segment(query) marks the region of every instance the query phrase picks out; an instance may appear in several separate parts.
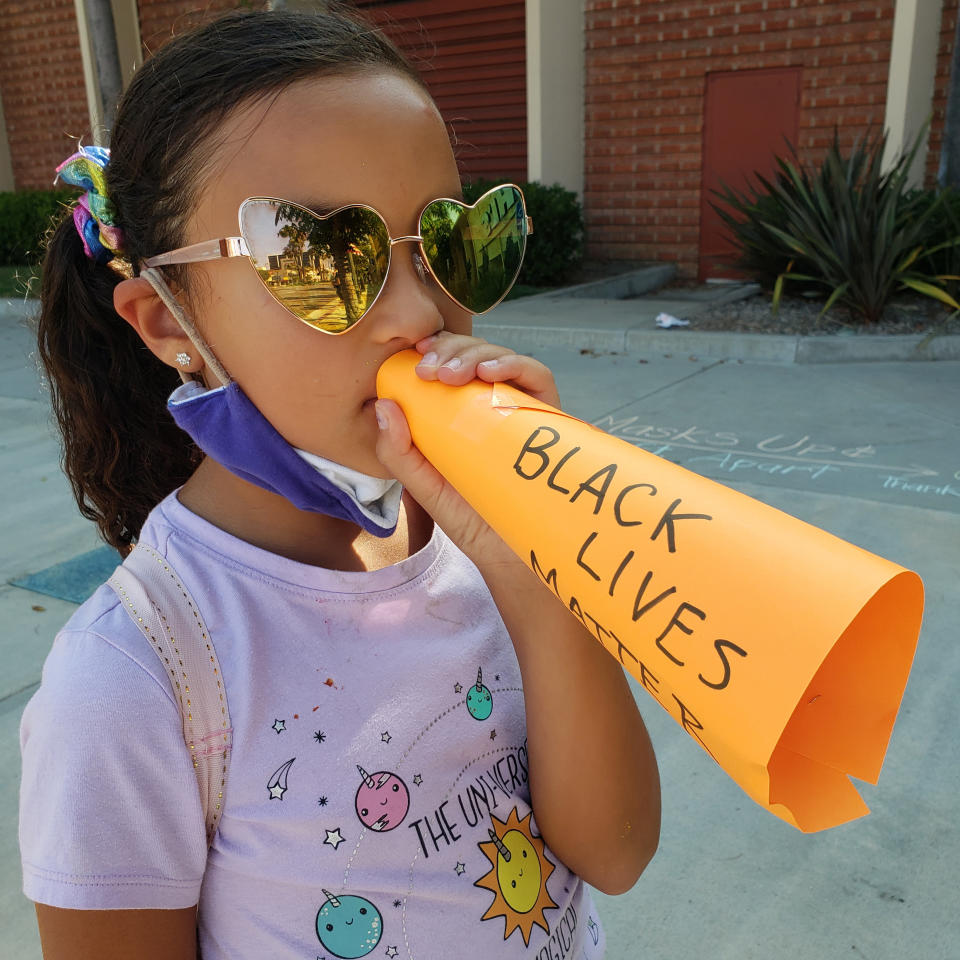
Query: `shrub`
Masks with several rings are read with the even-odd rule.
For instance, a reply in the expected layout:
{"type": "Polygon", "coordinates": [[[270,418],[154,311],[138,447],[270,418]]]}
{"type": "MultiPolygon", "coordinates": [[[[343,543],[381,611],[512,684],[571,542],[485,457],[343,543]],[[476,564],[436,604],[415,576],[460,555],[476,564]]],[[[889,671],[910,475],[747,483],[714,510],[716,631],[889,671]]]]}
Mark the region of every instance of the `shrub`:
{"type": "MultiPolygon", "coordinates": [[[[516,284],[540,287],[561,285],[582,260],[584,245],[584,223],[581,206],[575,193],[558,184],[549,186],[534,181],[516,184],[523,190],[528,214],[533,221],[534,230],[528,239],[523,263],[516,284]]],[[[506,180],[478,180],[463,183],[464,197],[468,205],[474,203],[484,192],[506,180]]]]}
{"type": "Polygon", "coordinates": [[[928,198],[920,191],[908,191],[905,181],[925,131],[921,132],[911,149],[900,155],[889,169],[883,170],[884,135],[859,140],[846,157],[841,153],[837,136],[819,169],[802,163],[791,145],[791,160],[776,158],[777,169],[773,182],[755,174],[759,187],[751,185],[747,194],[726,186],[715,192],[730,209],[712,204],[728,226],[741,255],[738,265],[769,285],[773,279],[773,304],[776,309],[786,281],[821,290],[827,298],[821,316],[835,304],[843,305],[868,324],[878,320],[895,292],[908,289],[940,300],[958,311],[960,307],[942,285],[952,277],[930,271],[933,256],[955,249],[954,240],[931,244],[927,231],[944,210],[943,197],[928,198]]]}
{"type": "Polygon", "coordinates": [[[750,185],[751,197],[723,185],[722,191],[714,191],[729,206],[729,211],[711,200],[711,205],[725,222],[738,253],[737,258],[731,265],[749,275],[768,291],[773,289],[779,276],[785,272],[792,262],[800,274],[815,270],[814,265],[805,261],[775,231],[775,227],[783,230],[788,227],[788,212],[782,200],[790,190],[790,181],[781,173],[777,173],[774,187],[765,192],[750,185]]]}
{"type": "Polygon", "coordinates": [[[916,191],[911,197],[925,219],[924,239],[925,243],[924,249],[918,258],[918,264],[926,273],[941,277],[943,287],[956,299],[960,289],[960,208],[960,191],[952,188],[945,188],[939,191],[930,190],[916,191]]]}
{"type": "Polygon", "coordinates": [[[77,196],[76,189],[61,190],[23,190],[15,192],[0,192],[0,265],[25,265],[38,263],[42,257],[45,235],[53,220],[58,219],[64,214],[63,204],[71,203],[77,196]]]}

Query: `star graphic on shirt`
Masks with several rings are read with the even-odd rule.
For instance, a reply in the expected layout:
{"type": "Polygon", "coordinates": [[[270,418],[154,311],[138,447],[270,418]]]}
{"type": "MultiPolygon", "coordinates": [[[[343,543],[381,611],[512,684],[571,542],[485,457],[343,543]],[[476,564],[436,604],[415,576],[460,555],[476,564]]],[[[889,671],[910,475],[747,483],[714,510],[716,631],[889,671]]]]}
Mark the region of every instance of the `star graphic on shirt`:
{"type": "Polygon", "coordinates": [[[336,850],[340,843],[344,842],[345,838],[342,837],[340,833],[340,828],[336,828],[334,831],[326,830],[326,839],[324,840],[324,844],[329,844],[336,850]]]}
{"type": "Polygon", "coordinates": [[[396,899],[393,901],[393,905],[396,909],[397,908],[401,907],[402,903],[401,899],[396,899]]]}
{"type": "Polygon", "coordinates": [[[327,805],[328,800],[326,796],[322,796],[318,798],[318,805],[322,807],[323,806],[327,805]]]}
{"type": "Polygon", "coordinates": [[[392,738],[388,731],[384,731],[381,735],[381,741],[385,743],[389,743],[392,738]]]}
{"type": "Polygon", "coordinates": [[[272,728],[276,731],[277,735],[286,729],[285,724],[285,720],[275,719],[272,728]]]}
{"type": "Polygon", "coordinates": [[[274,771],[271,775],[266,785],[270,799],[278,799],[282,801],[284,794],[288,788],[288,780],[289,772],[296,758],[291,758],[274,771]]]}
{"type": "Polygon", "coordinates": [[[462,688],[461,684],[457,683],[455,683],[454,688],[455,693],[459,694],[462,690],[462,688]]]}
{"type": "Polygon", "coordinates": [[[324,732],[317,730],[313,735],[314,739],[319,743],[325,742],[326,736],[324,732]]]}
{"type": "Polygon", "coordinates": [[[392,946],[388,946],[385,952],[387,957],[394,958],[398,956],[398,950],[396,946],[390,945],[392,946]]]}
{"type": "Polygon", "coordinates": [[[490,738],[491,740],[495,740],[496,736],[496,730],[492,729],[490,733],[490,738]]]}
{"type": "Polygon", "coordinates": [[[501,678],[500,675],[501,674],[496,674],[495,677],[495,681],[499,682],[501,678]]]}
{"type": "Polygon", "coordinates": [[[455,867],[455,871],[458,876],[463,874],[465,871],[465,864],[458,861],[455,867]]]}
{"type": "Polygon", "coordinates": [[[419,787],[422,784],[423,780],[422,776],[418,773],[413,776],[413,783],[419,787]]]}

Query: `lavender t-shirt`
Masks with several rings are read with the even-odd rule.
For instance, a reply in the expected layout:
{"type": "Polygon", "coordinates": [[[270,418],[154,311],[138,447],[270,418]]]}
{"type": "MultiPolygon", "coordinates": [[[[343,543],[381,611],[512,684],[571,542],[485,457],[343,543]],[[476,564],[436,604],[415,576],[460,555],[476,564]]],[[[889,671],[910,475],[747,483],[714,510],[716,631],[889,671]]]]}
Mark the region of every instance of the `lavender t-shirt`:
{"type": "Polygon", "coordinates": [[[365,957],[599,960],[605,939],[587,888],[545,845],[531,810],[521,675],[511,641],[478,570],[437,527],[425,548],[397,564],[371,572],[339,572],[298,563],[250,546],[191,513],[172,494],[151,513],[140,537],[163,553],[187,583],[210,630],[221,664],[235,738],[224,808],[214,845],[207,854],[197,788],[169,681],[156,655],[106,585],[80,607],[56,639],[21,725],[23,768],[20,833],[25,895],[38,902],[73,909],[182,908],[198,903],[203,958],[354,958],[365,957]]]}

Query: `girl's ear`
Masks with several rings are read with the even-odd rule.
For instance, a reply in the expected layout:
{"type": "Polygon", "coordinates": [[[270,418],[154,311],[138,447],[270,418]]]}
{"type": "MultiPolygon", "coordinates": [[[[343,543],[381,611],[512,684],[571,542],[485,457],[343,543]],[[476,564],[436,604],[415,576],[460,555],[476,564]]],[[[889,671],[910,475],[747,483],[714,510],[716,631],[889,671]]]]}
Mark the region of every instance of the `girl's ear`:
{"type": "Polygon", "coordinates": [[[175,318],[160,299],[149,282],[141,276],[120,281],[113,290],[114,308],[119,316],[132,326],[151,352],[167,365],[183,373],[197,372],[203,369],[204,362],[175,318]],[[184,363],[178,362],[178,358],[188,357],[189,361],[184,363]]]}

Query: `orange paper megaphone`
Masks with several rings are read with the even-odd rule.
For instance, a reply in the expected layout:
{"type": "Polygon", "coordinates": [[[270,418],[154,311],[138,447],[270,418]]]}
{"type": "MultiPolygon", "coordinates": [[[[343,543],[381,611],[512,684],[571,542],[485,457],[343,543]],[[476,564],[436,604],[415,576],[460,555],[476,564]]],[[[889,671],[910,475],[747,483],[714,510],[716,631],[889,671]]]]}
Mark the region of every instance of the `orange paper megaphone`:
{"type": "Polygon", "coordinates": [[[869,812],[847,775],[876,783],[914,654],[922,617],[923,587],[919,575],[749,497],[635,447],[504,384],[472,383],[461,388],[422,380],[413,372],[420,355],[408,350],[389,358],[378,374],[378,393],[402,406],[416,446],[604,646],[756,802],[805,832],[829,828],[869,812]]]}

